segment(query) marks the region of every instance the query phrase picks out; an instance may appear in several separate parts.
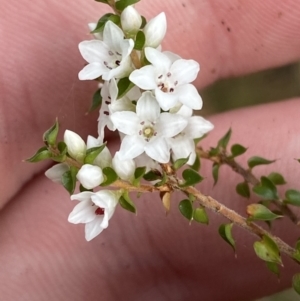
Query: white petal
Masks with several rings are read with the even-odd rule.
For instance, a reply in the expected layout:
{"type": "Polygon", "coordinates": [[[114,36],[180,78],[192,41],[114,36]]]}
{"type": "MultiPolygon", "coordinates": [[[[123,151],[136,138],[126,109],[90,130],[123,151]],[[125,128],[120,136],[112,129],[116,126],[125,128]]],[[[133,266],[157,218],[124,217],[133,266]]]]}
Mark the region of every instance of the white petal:
{"type": "Polygon", "coordinates": [[[68,218],[68,222],[76,224],[81,223],[86,223],[90,222],[95,219],[96,215],[95,214],[95,206],[92,206],[92,202],[90,201],[82,201],[75,206],[73,210],[70,214],[68,218]]]}
{"type": "Polygon", "coordinates": [[[118,198],[116,194],[112,191],[106,190],[101,190],[93,194],[92,199],[95,204],[99,207],[104,208],[110,210],[116,206],[118,202],[118,198]]]}
{"type": "Polygon", "coordinates": [[[205,134],[213,129],[214,127],[212,123],[205,119],[200,116],[194,116],[189,119],[189,121],[188,125],[184,130],[186,134],[187,135],[191,138],[193,139],[202,137],[205,134]]]}
{"type": "Polygon", "coordinates": [[[165,93],[158,88],[156,88],[155,91],[155,95],[158,102],[161,108],[165,111],[167,111],[177,105],[178,101],[178,98],[176,93],[165,93]]]}
{"type": "Polygon", "coordinates": [[[182,59],[175,61],[172,65],[170,69],[171,74],[177,79],[178,83],[178,85],[185,84],[189,83],[195,80],[200,69],[199,65],[196,61],[192,60],[187,60],[182,59]]]}
{"type": "Polygon", "coordinates": [[[111,119],[116,128],[121,132],[128,135],[133,135],[138,133],[138,128],[139,118],[136,113],[132,112],[128,112],[124,111],[126,112],[116,112],[111,115],[111,119]]]}
{"type": "Polygon", "coordinates": [[[144,144],[145,146],[146,142],[144,139],[137,136],[125,136],[123,140],[122,141],[120,149],[119,154],[121,160],[125,160],[132,159],[138,156],[144,152],[144,144]]]}
{"type": "Polygon", "coordinates": [[[193,140],[192,139],[188,139],[185,137],[172,138],[168,140],[171,146],[172,152],[172,157],[174,161],[175,161],[182,158],[187,158],[189,155],[189,159],[187,163],[187,164],[192,165],[194,162],[196,157],[195,150],[195,145],[193,140]]]}
{"type": "Polygon", "coordinates": [[[202,103],[203,105],[202,99],[197,90],[192,84],[187,84],[180,86],[176,87],[175,92],[176,90],[176,95],[177,95],[180,102],[189,107],[195,110],[200,110],[202,107],[202,103]]]}
{"type": "Polygon", "coordinates": [[[80,72],[79,71],[78,78],[81,80],[91,80],[95,79],[99,77],[105,73],[107,69],[102,63],[95,63],[97,62],[86,65],[80,72]]]}
{"type": "Polygon", "coordinates": [[[149,91],[145,91],[142,95],[140,99],[138,100],[136,108],[136,113],[139,118],[139,119],[144,121],[147,120],[153,122],[155,122],[158,118],[160,114],[160,107],[152,93],[149,91]]]}
{"type": "Polygon", "coordinates": [[[83,186],[88,189],[92,189],[98,186],[102,183],[104,179],[102,171],[103,170],[99,167],[94,165],[88,164],[84,164],[80,169],[77,174],[76,177],[83,186]]]}
{"type": "Polygon", "coordinates": [[[66,143],[69,155],[75,159],[81,162],[82,162],[83,159],[86,153],[86,145],[82,138],[79,135],[72,131],[68,130],[66,130],[64,134],[64,142],[66,143]]]}
{"type": "Polygon", "coordinates": [[[160,116],[159,121],[156,125],[156,128],[160,135],[161,135],[165,137],[172,137],[178,134],[179,133],[187,126],[188,122],[185,118],[177,114],[162,113],[160,116]]]}
{"type": "Polygon", "coordinates": [[[98,63],[105,61],[108,56],[108,54],[109,48],[102,41],[96,40],[93,40],[89,41],[84,41],[80,43],[79,43],[78,47],[81,54],[84,59],[89,63],[100,62],[98,63]]]}
{"type": "Polygon", "coordinates": [[[146,154],[153,159],[160,163],[168,163],[170,158],[170,149],[167,143],[164,138],[160,137],[157,137],[153,139],[152,138],[150,142],[146,144],[145,149],[146,154]]]}
{"type": "Polygon", "coordinates": [[[87,241],[89,241],[96,237],[98,235],[103,231],[102,225],[102,221],[104,217],[105,216],[97,216],[94,220],[90,222],[85,225],[85,237],[87,241]]]}
{"type": "Polygon", "coordinates": [[[144,32],[146,39],[145,45],[148,46],[155,48],[159,46],[161,43],[166,33],[167,26],[166,17],[164,12],[162,12],[154,18],[149,21],[144,28],[144,32]]]}
{"type": "Polygon", "coordinates": [[[94,137],[90,135],[88,135],[87,140],[87,149],[88,149],[100,146],[103,144],[99,139],[94,137]]]}
{"type": "Polygon", "coordinates": [[[129,181],[133,180],[134,176],[134,173],[136,168],[134,160],[131,159],[127,160],[121,160],[118,152],[117,151],[113,159],[112,160],[112,165],[114,169],[118,175],[122,180],[129,181]]]}
{"type": "Polygon", "coordinates": [[[122,78],[128,76],[132,71],[132,66],[131,59],[128,55],[128,57],[126,57],[120,62],[120,66],[117,67],[110,70],[111,69],[106,69],[107,72],[102,75],[102,78],[107,81],[111,80],[114,76],[117,79],[122,78]]]}
{"type": "Polygon", "coordinates": [[[159,71],[156,72],[168,72],[172,64],[172,62],[167,55],[155,49],[150,47],[146,47],[145,50],[145,54],[148,61],[159,71]]]}
{"type": "Polygon", "coordinates": [[[112,50],[119,52],[121,55],[121,52],[122,50],[120,45],[121,43],[124,39],[124,35],[122,30],[115,24],[111,21],[107,21],[104,28],[103,33],[103,41],[107,44],[109,49],[112,50]]]}
{"type": "Polygon", "coordinates": [[[156,70],[153,66],[150,65],[143,67],[140,69],[135,70],[131,73],[129,77],[130,81],[134,83],[135,85],[144,90],[152,90],[156,88],[157,86],[155,79],[156,75],[156,70]]]}
{"type": "Polygon", "coordinates": [[[64,173],[69,170],[69,166],[65,163],[58,163],[50,168],[45,172],[45,176],[51,180],[56,183],[62,183],[61,178],[64,173]]]}
{"type": "Polygon", "coordinates": [[[123,40],[121,44],[121,48],[122,60],[123,60],[129,56],[133,49],[134,45],[134,41],[131,39],[126,39],[124,40],[123,40]]]}
{"type": "Polygon", "coordinates": [[[182,105],[178,111],[175,113],[178,114],[184,117],[191,117],[193,113],[193,110],[187,106],[186,105],[182,105]]]}
{"type": "Polygon", "coordinates": [[[76,194],[70,196],[71,200],[86,201],[91,199],[91,196],[95,193],[93,192],[86,191],[76,194]]]}
{"type": "Polygon", "coordinates": [[[177,60],[181,59],[182,58],[178,55],[172,52],[168,51],[164,51],[163,54],[167,56],[170,60],[172,63],[176,61],[177,60]]]}

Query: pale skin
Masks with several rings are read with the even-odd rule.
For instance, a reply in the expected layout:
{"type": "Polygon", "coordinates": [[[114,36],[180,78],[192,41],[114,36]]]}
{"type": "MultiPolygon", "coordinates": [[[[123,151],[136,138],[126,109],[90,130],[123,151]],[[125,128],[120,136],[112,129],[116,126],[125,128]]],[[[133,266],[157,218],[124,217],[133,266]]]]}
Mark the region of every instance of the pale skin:
{"type": "MultiPolygon", "coordinates": [[[[74,130],[85,138],[87,134],[96,134],[97,113],[84,115],[95,87],[94,82],[78,82],[77,73],[85,65],[76,47],[79,41],[89,39],[86,23],[94,21],[105,12],[105,6],[92,0],[35,2],[22,0],[15,3],[2,1],[0,13],[1,60],[0,160],[1,195],[0,232],[0,295],[3,300],[70,300],[74,301],[93,300],[213,300],[249,300],[278,291],[290,285],[291,275],[300,268],[290,260],[284,257],[285,266],[280,283],[266,269],[263,262],[257,259],[252,250],[253,236],[236,228],[234,231],[238,246],[238,256],[236,260],[231,249],[219,238],[217,231],[219,224],[227,221],[210,212],[210,227],[193,224],[191,226],[176,212],[179,196],[175,197],[170,215],[166,218],[158,196],[145,195],[137,201],[138,217],[118,208],[109,226],[99,237],[88,243],[84,239],[83,226],[68,225],[67,216],[74,206],[64,189],[44,178],[45,164],[32,165],[20,162],[41,146],[41,135],[58,116],[63,128],[74,130]]],[[[300,59],[300,0],[250,1],[187,0],[179,1],[144,0],[139,6],[141,13],[150,18],[162,11],[166,11],[169,29],[163,48],[196,60],[202,65],[196,84],[200,89],[220,78],[240,75],[289,63],[300,59]]],[[[284,173],[291,187],[299,188],[300,165],[292,159],[300,157],[299,121],[300,99],[294,99],[274,104],[244,109],[210,117],[216,128],[204,142],[205,147],[213,144],[231,126],[233,130],[233,142],[249,146],[248,154],[281,159],[270,168],[257,168],[259,175],[274,170],[284,173]]],[[[223,168],[219,185],[212,189],[212,180],[206,179],[198,189],[245,215],[245,201],[235,194],[234,187],[241,179],[228,168],[223,168]]],[[[299,231],[287,220],[275,225],[275,233],[292,244],[299,235],[299,231]]],[[[203,164],[202,175],[210,178],[210,163],[203,164]]],[[[246,156],[239,160],[245,164],[246,156]]]]}

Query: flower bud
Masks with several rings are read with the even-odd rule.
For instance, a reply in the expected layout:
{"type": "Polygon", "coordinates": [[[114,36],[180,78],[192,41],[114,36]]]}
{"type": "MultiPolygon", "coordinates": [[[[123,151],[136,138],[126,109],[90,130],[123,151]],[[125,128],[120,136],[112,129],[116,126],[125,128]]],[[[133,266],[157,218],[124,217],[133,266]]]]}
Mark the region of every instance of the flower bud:
{"type": "Polygon", "coordinates": [[[69,166],[65,163],[60,163],[53,166],[45,172],[45,176],[51,180],[56,183],[62,183],[61,178],[64,173],[69,170],[69,166]]]}
{"type": "Polygon", "coordinates": [[[132,6],[127,6],[123,11],[121,14],[121,22],[122,28],[126,34],[136,34],[140,28],[142,24],[142,19],[140,15],[136,9],[132,6]]]}
{"type": "Polygon", "coordinates": [[[104,179],[103,175],[102,170],[100,167],[93,165],[88,164],[84,164],[80,169],[77,174],[76,177],[83,186],[88,189],[92,189],[98,186],[102,183],[104,179]]]}
{"type": "Polygon", "coordinates": [[[166,33],[167,26],[165,13],[163,12],[158,15],[149,21],[144,28],[144,32],[146,40],[145,45],[146,46],[156,48],[160,45],[166,33]]]}
{"type": "Polygon", "coordinates": [[[133,159],[125,160],[121,160],[119,156],[119,152],[116,152],[114,157],[112,161],[112,164],[114,169],[117,174],[122,180],[129,181],[133,180],[134,176],[135,168],[136,168],[135,163],[133,159]]]}
{"type": "Polygon", "coordinates": [[[82,138],[79,135],[72,131],[68,130],[66,130],[64,134],[64,142],[66,143],[68,150],[69,155],[73,158],[82,163],[86,153],[86,145],[82,138]]]}

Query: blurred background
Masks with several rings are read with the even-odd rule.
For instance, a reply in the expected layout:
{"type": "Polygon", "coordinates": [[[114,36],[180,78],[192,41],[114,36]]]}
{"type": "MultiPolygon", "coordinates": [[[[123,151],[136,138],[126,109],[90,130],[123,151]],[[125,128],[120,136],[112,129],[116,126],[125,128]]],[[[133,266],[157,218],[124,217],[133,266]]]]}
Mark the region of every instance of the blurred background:
{"type": "MultiPolygon", "coordinates": [[[[232,79],[221,80],[199,92],[204,101],[204,106],[201,111],[201,115],[204,116],[229,110],[236,108],[258,104],[272,102],[295,97],[300,97],[300,62],[282,67],[268,70],[241,77],[232,79]]],[[[300,300],[300,297],[295,293],[293,289],[291,289],[275,295],[266,297],[255,301],[291,301],[300,300]]]]}

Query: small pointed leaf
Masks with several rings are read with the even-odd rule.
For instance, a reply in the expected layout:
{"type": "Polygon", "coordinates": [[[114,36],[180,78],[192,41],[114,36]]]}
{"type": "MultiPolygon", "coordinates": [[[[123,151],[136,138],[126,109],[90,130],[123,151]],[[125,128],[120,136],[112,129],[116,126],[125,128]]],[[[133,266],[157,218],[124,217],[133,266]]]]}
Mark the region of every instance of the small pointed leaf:
{"type": "Polygon", "coordinates": [[[269,160],[261,157],[255,156],[252,157],[248,159],[248,164],[249,168],[252,168],[259,165],[265,165],[270,164],[275,162],[277,160],[269,160]]]}
{"type": "Polygon", "coordinates": [[[136,209],[135,205],[131,199],[128,192],[126,192],[120,197],[119,202],[122,208],[127,209],[125,210],[129,211],[133,213],[136,213],[136,209]]]}
{"type": "Polygon", "coordinates": [[[43,134],[43,139],[44,143],[48,146],[54,146],[56,144],[57,134],[58,136],[59,126],[57,118],[56,121],[54,125],[43,134]]]}
{"type": "Polygon", "coordinates": [[[103,144],[103,145],[91,148],[86,151],[86,155],[84,159],[84,163],[87,164],[93,164],[94,161],[98,155],[102,152],[106,145],[107,144],[103,144]]]}
{"type": "Polygon", "coordinates": [[[245,153],[247,150],[248,149],[243,146],[239,144],[235,144],[231,146],[231,151],[232,157],[236,157],[241,155],[245,153]]]}
{"type": "Polygon", "coordinates": [[[300,295],[300,273],[296,274],[293,277],[292,282],[294,290],[300,295]]]}
{"type": "Polygon", "coordinates": [[[222,147],[220,148],[226,149],[228,144],[231,137],[232,132],[231,127],[226,134],[218,141],[218,145],[217,148],[222,147]]]}
{"type": "Polygon", "coordinates": [[[134,87],[134,85],[129,79],[129,77],[124,77],[119,80],[117,84],[118,90],[118,94],[117,99],[119,99],[121,98],[129,91],[134,87]]]}
{"type": "Polygon", "coordinates": [[[270,179],[274,184],[275,185],[282,185],[286,184],[286,182],[284,178],[280,173],[273,172],[268,175],[268,179],[270,179]]]}
{"type": "Polygon", "coordinates": [[[145,33],[144,35],[143,31],[139,31],[136,36],[135,44],[134,45],[134,49],[138,50],[142,50],[145,44],[146,39],[145,38],[145,33]]]}
{"type": "Polygon", "coordinates": [[[201,166],[201,162],[199,157],[197,154],[196,157],[194,164],[191,166],[192,169],[198,172],[199,171],[201,166]]]}
{"type": "Polygon", "coordinates": [[[127,6],[132,5],[140,1],[141,0],[120,0],[116,2],[115,5],[116,9],[120,11],[123,11],[127,6]]]}
{"type": "Polygon", "coordinates": [[[196,222],[208,225],[209,223],[209,219],[207,214],[205,208],[201,207],[199,208],[194,209],[193,214],[193,220],[197,221],[196,222]]]}
{"type": "Polygon", "coordinates": [[[185,169],[182,174],[183,178],[185,181],[184,183],[179,186],[181,187],[185,187],[194,185],[202,181],[203,179],[204,178],[197,173],[197,172],[192,169],[185,169]]]}
{"type": "Polygon", "coordinates": [[[232,235],[232,231],[233,223],[229,223],[231,224],[222,224],[219,228],[219,233],[220,235],[233,249],[235,252],[235,242],[232,235]]]}
{"type": "Polygon", "coordinates": [[[236,188],[236,192],[240,195],[246,198],[249,198],[250,197],[250,193],[249,184],[247,182],[243,182],[238,184],[237,184],[236,188]]]}
{"type": "Polygon", "coordinates": [[[104,15],[98,20],[96,27],[93,31],[91,31],[92,34],[102,32],[104,29],[105,25],[107,21],[111,21],[118,25],[119,23],[120,25],[120,16],[116,15],[112,13],[108,13],[104,15]]]}
{"type": "Polygon", "coordinates": [[[95,0],[96,2],[100,2],[106,4],[108,4],[108,0],[95,0]]]}
{"type": "Polygon", "coordinates": [[[179,204],[179,209],[182,215],[188,219],[190,221],[192,220],[193,216],[193,211],[192,202],[188,199],[183,199],[179,204]]]}
{"type": "Polygon", "coordinates": [[[146,167],[140,167],[136,168],[136,169],[134,173],[134,178],[133,185],[135,186],[139,186],[140,184],[140,182],[146,171],[146,167]]]}
{"type": "Polygon", "coordinates": [[[70,169],[63,174],[62,177],[62,183],[65,189],[72,195],[75,189],[77,180],[76,177],[76,176],[78,172],[78,168],[74,167],[75,166],[70,166],[70,169]]]}
{"type": "Polygon", "coordinates": [[[142,20],[142,23],[140,29],[143,29],[147,23],[146,18],[143,16],[141,16],[142,20]]]}
{"type": "Polygon", "coordinates": [[[105,176],[105,180],[106,179],[102,184],[99,185],[102,186],[108,186],[113,183],[118,179],[118,176],[114,170],[110,167],[105,167],[102,171],[105,176]]]}
{"type": "Polygon", "coordinates": [[[162,179],[162,173],[161,175],[160,171],[156,170],[150,170],[150,171],[143,175],[143,178],[147,181],[153,181],[162,179]]]}
{"type": "Polygon", "coordinates": [[[292,189],[286,191],[285,196],[286,198],[284,202],[288,204],[294,205],[296,206],[300,206],[300,191],[292,189]]]}
{"type": "Polygon", "coordinates": [[[217,184],[219,175],[219,171],[220,165],[216,163],[214,163],[212,169],[212,173],[214,181],[214,186],[217,184]]]}
{"type": "Polygon", "coordinates": [[[52,155],[51,153],[46,146],[41,148],[33,155],[33,156],[27,159],[26,160],[26,161],[31,163],[40,162],[40,161],[48,159],[52,157],[52,155]]]}
{"type": "Polygon", "coordinates": [[[277,200],[278,198],[277,188],[276,187],[271,180],[266,177],[262,176],[264,177],[261,177],[261,182],[257,185],[253,187],[253,192],[254,192],[261,197],[265,199],[272,200],[277,200]]]}
{"type": "Polygon", "coordinates": [[[274,213],[262,204],[252,204],[248,206],[247,207],[247,214],[249,215],[249,219],[247,220],[259,220],[270,221],[279,218],[283,217],[282,215],[278,215],[274,213]]]}
{"type": "Polygon", "coordinates": [[[101,107],[102,102],[101,89],[97,89],[94,94],[92,98],[92,103],[88,111],[89,112],[91,112],[101,107]]]}
{"type": "Polygon", "coordinates": [[[168,178],[166,173],[163,173],[162,178],[161,176],[161,181],[160,181],[153,186],[158,187],[162,186],[166,183],[168,178]]]}
{"type": "Polygon", "coordinates": [[[177,170],[183,166],[188,162],[189,158],[189,156],[186,158],[181,158],[175,161],[173,165],[174,169],[177,170]]]}
{"type": "Polygon", "coordinates": [[[275,274],[279,277],[280,276],[280,272],[279,267],[277,263],[265,261],[267,267],[271,272],[275,274]]]}
{"type": "Polygon", "coordinates": [[[57,148],[59,150],[60,154],[56,156],[53,156],[52,159],[57,162],[64,162],[66,158],[67,150],[67,146],[65,142],[62,141],[58,143],[57,148]]]}

